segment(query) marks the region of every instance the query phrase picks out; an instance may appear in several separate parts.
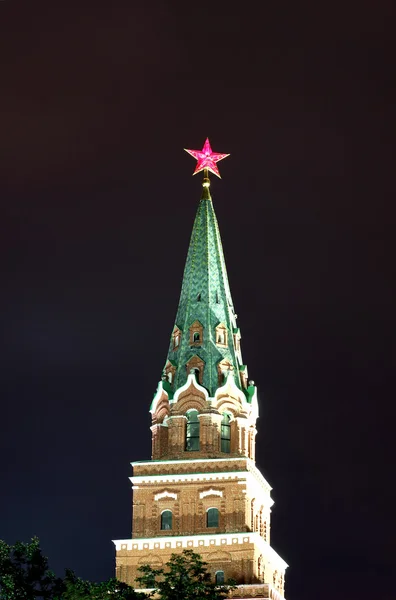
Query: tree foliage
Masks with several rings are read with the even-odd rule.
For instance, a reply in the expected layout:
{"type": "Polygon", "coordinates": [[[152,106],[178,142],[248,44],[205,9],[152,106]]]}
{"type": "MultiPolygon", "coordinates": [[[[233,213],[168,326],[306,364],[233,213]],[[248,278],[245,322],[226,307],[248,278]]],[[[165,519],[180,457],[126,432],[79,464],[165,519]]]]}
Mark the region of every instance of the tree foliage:
{"type": "Polygon", "coordinates": [[[147,597],[143,594],[136,593],[133,588],[114,579],[99,583],[82,580],[75,575],[73,571],[67,570],[63,579],[56,576],[48,567],[48,560],[42,553],[38,539],[34,538],[28,543],[17,542],[13,547],[0,540],[0,600],[137,600],[147,597]]]}
{"type": "Polygon", "coordinates": [[[53,600],[134,600],[146,598],[146,595],[137,593],[133,588],[128,585],[113,578],[107,581],[98,583],[83,580],[77,577],[73,571],[67,570],[65,578],[63,582],[64,586],[63,591],[60,597],[53,600]]]}
{"type": "Polygon", "coordinates": [[[56,577],[54,573],[48,569],[48,560],[42,553],[38,538],[34,538],[29,543],[17,542],[13,547],[0,540],[0,600],[22,600],[51,599],[61,592],[62,588],[62,580],[56,577]]]}
{"type": "Polygon", "coordinates": [[[139,568],[141,575],[136,579],[143,588],[156,588],[150,595],[155,595],[161,600],[221,600],[227,597],[230,590],[235,588],[234,581],[229,581],[227,585],[222,585],[218,586],[213,582],[211,574],[207,570],[207,563],[203,561],[200,555],[190,550],[184,550],[182,554],[172,554],[170,559],[165,568],[154,569],[149,565],[144,565],[139,568]]]}

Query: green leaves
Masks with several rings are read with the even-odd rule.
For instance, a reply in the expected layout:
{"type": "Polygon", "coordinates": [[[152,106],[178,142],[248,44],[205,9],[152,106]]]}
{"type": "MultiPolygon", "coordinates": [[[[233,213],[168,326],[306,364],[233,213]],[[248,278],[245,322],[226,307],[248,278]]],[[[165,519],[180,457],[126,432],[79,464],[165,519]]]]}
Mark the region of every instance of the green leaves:
{"type": "Polygon", "coordinates": [[[147,597],[143,594],[136,593],[133,588],[114,579],[98,583],[83,580],[77,577],[73,571],[66,570],[64,579],[57,578],[53,572],[49,570],[47,557],[43,556],[38,538],[33,538],[30,543],[17,542],[13,547],[0,540],[0,600],[136,600],[147,597]]]}
{"type": "Polygon", "coordinates": [[[182,554],[172,554],[170,559],[165,568],[153,569],[148,565],[144,565],[138,569],[143,574],[136,579],[142,588],[156,588],[150,595],[155,595],[161,600],[221,600],[227,597],[229,590],[235,588],[234,582],[229,580],[228,585],[217,586],[212,580],[212,576],[207,570],[207,564],[202,559],[200,555],[195,553],[191,550],[184,550],[182,554]]]}
{"type": "Polygon", "coordinates": [[[28,543],[18,542],[13,546],[8,545],[2,540],[0,540],[0,600],[35,600],[37,599],[50,600],[62,589],[62,582],[48,567],[48,561],[41,551],[38,538],[34,538],[28,543]]]}
{"type": "Polygon", "coordinates": [[[34,538],[29,543],[17,542],[13,547],[0,540],[0,600],[144,600],[155,594],[160,600],[221,600],[226,598],[230,589],[234,589],[235,585],[231,581],[226,585],[216,586],[207,570],[207,565],[199,555],[190,550],[184,550],[182,554],[173,554],[165,568],[154,569],[147,564],[139,568],[141,575],[138,579],[139,584],[145,588],[156,589],[151,594],[139,593],[125,583],[112,579],[100,583],[83,580],[70,570],[66,570],[63,579],[57,577],[48,567],[48,560],[42,553],[38,539],[34,538]]]}
{"type": "Polygon", "coordinates": [[[62,594],[59,598],[53,600],[135,600],[146,597],[145,595],[136,593],[133,588],[124,583],[120,582],[115,579],[111,579],[107,581],[98,583],[83,580],[79,578],[71,571],[66,571],[66,575],[64,581],[64,590],[62,594]]]}

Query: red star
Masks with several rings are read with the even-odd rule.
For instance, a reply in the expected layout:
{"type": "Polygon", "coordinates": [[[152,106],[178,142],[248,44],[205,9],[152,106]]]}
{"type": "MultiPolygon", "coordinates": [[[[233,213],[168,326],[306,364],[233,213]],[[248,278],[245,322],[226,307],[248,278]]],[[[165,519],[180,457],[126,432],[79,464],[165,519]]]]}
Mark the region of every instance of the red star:
{"type": "Polygon", "coordinates": [[[185,149],[185,151],[191,155],[198,161],[195,170],[193,174],[194,175],[203,170],[207,169],[220,178],[221,178],[218,168],[216,163],[225,158],[229,156],[229,154],[224,154],[216,153],[212,152],[211,146],[208,138],[207,138],[201,151],[185,149]]]}

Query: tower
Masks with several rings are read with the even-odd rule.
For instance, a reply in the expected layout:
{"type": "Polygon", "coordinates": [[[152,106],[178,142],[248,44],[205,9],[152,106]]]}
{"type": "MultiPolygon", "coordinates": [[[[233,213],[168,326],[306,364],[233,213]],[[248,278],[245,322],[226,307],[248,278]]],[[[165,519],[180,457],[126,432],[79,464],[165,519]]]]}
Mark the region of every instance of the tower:
{"type": "Polygon", "coordinates": [[[216,582],[221,583],[233,577],[239,586],[231,593],[234,598],[269,598],[283,600],[286,562],[270,546],[271,487],[255,465],[255,441],[258,412],[257,390],[242,360],[240,331],[238,327],[229,285],[218,225],[210,193],[209,171],[219,176],[217,162],[229,155],[213,153],[207,139],[202,151],[189,151],[198,161],[195,173],[204,171],[203,188],[194,223],[184,272],[180,299],[162,377],[150,407],[152,418],[152,460],[133,463],[133,516],[132,539],[116,540],[116,577],[134,586],[140,565],[148,563],[155,567],[166,564],[171,554],[191,549],[203,556],[216,582]]]}

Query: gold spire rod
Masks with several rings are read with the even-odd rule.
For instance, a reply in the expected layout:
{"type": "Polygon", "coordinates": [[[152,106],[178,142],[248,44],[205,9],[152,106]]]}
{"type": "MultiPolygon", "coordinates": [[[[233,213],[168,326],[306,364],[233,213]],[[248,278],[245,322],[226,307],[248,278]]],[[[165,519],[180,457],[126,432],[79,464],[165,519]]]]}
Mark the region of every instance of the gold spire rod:
{"type": "Polygon", "coordinates": [[[207,189],[210,185],[209,172],[208,168],[204,168],[204,177],[202,183],[202,184],[204,188],[206,187],[207,189]]]}

